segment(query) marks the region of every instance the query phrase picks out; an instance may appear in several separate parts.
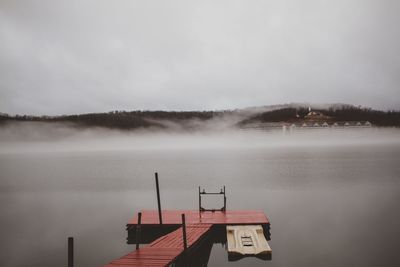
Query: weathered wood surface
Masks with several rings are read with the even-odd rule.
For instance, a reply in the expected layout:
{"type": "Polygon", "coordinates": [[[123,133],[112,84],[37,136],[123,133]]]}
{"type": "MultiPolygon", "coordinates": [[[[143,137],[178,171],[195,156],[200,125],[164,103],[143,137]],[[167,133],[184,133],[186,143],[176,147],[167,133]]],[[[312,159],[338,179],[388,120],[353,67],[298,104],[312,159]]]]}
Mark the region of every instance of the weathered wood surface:
{"type": "MultiPolygon", "coordinates": [[[[183,234],[182,227],[172,232],[159,238],[147,246],[134,251],[124,256],[109,263],[104,267],[135,267],[139,266],[158,267],[162,267],[167,266],[175,261],[183,252],[183,234]]],[[[186,227],[187,245],[189,249],[208,234],[213,224],[188,224],[186,227]]]]}
{"type": "MultiPolygon", "coordinates": [[[[191,210],[162,210],[163,225],[181,225],[181,214],[184,213],[186,217],[186,224],[197,224],[202,223],[218,225],[265,225],[270,223],[264,212],[253,210],[228,210],[224,212],[218,211],[211,212],[211,211],[202,212],[191,210]]],[[[158,225],[159,223],[158,211],[154,210],[143,210],[141,223],[143,225],[158,225]]],[[[133,226],[137,224],[138,219],[136,214],[136,216],[130,220],[128,224],[133,226]]]]}
{"type": "Polygon", "coordinates": [[[238,225],[234,226],[226,226],[227,241],[227,245],[228,253],[234,254],[247,255],[270,254],[272,251],[264,235],[263,231],[263,227],[260,225],[238,225]]]}

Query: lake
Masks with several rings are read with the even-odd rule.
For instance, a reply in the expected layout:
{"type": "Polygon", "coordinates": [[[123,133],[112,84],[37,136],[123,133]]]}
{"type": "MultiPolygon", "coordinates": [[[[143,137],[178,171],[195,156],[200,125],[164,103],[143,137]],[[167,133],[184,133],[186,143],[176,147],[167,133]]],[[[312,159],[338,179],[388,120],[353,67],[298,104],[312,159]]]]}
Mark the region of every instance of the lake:
{"type": "MultiPolygon", "coordinates": [[[[77,131],[66,128],[51,131],[41,128],[9,128],[0,130],[0,179],[1,235],[0,266],[66,266],[67,236],[75,236],[76,266],[101,266],[133,250],[135,245],[126,245],[125,223],[141,209],[157,209],[154,172],[159,172],[162,204],[164,209],[197,209],[197,188],[200,184],[209,190],[218,190],[226,185],[228,209],[260,209],[266,213],[271,223],[271,247],[273,251],[271,262],[249,257],[236,262],[228,262],[226,249],[217,243],[213,247],[207,266],[400,266],[398,252],[400,232],[400,129],[316,130],[290,133],[255,131],[233,131],[178,133],[130,133],[96,130],[77,131]]],[[[219,207],[221,203],[213,199],[207,205],[219,207]]]]}

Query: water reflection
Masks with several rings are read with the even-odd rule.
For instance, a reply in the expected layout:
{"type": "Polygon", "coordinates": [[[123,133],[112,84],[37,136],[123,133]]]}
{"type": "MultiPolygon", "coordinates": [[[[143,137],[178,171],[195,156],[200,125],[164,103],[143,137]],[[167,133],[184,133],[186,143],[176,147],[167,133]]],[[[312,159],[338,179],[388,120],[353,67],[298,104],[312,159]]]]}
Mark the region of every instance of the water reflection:
{"type": "Polygon", "coordinates": [[[327,266],[400,266],[397,249],[400,236],[400,216],[397,211],[400,200],[400,131],[374,131],[369,133],[359,132],[333,134],[276,136],[263,133],[258,134],[173,136],[127,136],[93,139],[80,136],[61,141],[19,142],[0,142],[0,235],[0,266],[14,267],[33,266],[60,266],[66,258],[66,236],[75,236],[76,266],[101,266],[133,250],[135,246],[126,244],[126,223],[139,210],[157,208],[153,177],[156,170],[163,174],[161,185],[163,209],[192,209],[198,206],[197,185],[206,185],[211,189],[226,185],[229,196],[228,209],[257,209],[265,211],[273,227],[270,244],[274,252],[273,260],[266,262],[253,258],[245,258],[235,262],[228,262],[226,250],[218,243],[213,243],[207,266],[327,266]]]}
{"type": "MultiPolygon", "coordinates": [[[[230,261],[239,261],[244,258],[252,257],[261,260],[268,261],[272,260],[272,254],[266,254],[253,256],[249,256],[229,255],[227,249],[226,228],[219,226],[214,226],[211,233],[198,244],[179,258],[173,266],[180,267],[192,266],[199,267],[204,267],[209,265],[209,261],[211,253],[213,247],[219,245],[225,249],[226,253],[226,258],[230,261]]],[[[265,228],[264,234],[268,241],[270,239],[270,233],[269,228],[265,228]]]]}

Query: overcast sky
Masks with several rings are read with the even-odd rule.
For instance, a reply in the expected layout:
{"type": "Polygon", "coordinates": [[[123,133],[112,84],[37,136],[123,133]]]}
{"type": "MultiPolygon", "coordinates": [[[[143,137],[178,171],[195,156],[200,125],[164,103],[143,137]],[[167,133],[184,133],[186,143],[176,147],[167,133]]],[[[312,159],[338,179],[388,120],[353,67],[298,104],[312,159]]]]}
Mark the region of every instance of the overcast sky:
{"type": "Polygon", "coordinates": [[[341,102],[384,109],[400,107],[400,0],[323,0],[203,1],[153,1],[149,0],[107,1],[32,1],[0,0],[0,112],[27,114],[57,114],[145,109],[186,110],[225,109],[294,102],[328,103],[341,102]]]}

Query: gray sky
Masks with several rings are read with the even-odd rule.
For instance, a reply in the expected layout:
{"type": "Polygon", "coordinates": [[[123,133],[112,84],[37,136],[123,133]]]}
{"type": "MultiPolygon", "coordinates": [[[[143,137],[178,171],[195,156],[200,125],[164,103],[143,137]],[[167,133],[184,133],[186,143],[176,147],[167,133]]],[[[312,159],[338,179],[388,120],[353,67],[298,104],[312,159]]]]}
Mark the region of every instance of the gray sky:
{"type": "Polygon", "coordinates": [[[55,114],[143,109],[187,110],[200,109],[220,109],[294,102],[307,102],[320,103],[341,102],[380,108],[400,108],[400,0],[329,0],[225,1],[150,1],[98,1],[30,1],[0,0],[0,113],[55,114]]]}

